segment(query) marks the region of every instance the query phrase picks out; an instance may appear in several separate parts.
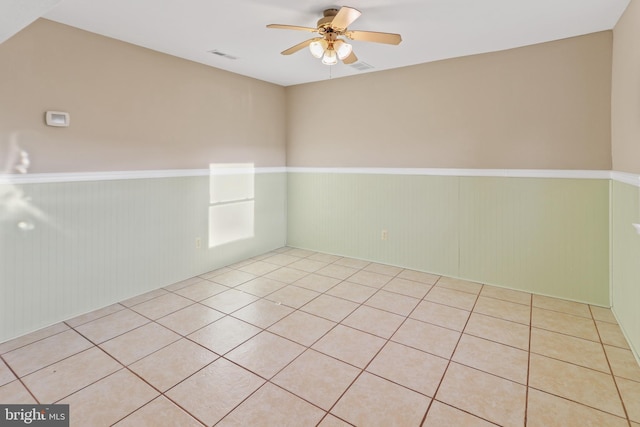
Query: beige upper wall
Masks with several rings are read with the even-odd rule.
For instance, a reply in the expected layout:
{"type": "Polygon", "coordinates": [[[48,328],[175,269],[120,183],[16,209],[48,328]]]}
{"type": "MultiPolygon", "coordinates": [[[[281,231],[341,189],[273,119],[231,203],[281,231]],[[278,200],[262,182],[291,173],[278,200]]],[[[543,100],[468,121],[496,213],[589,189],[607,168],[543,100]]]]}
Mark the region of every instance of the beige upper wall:
{"type": "Polygon", "coordinates": [[[12,140],[28,151],[32,162],[30,172],[55,172],[207,168],[210,162],[253,162],[258,166],[285,166],[285,93],[282,87],[191,62],[41,19],[0,45],[0,168],[4,167],[12,140]],[[48,110],[68,111],[71,115],[71,126],[67,128],[51,128],[44,125],[44,113],[48,110]]]}
{"type": "Polygon", "coordinates": [[[287,165],[292,166],[496,168],[575,169],[611,169],[610,122],[612,32],[608,31],[528,47],[443,61],[287,88],[287,165]]]}
{"type": "Polygon", "coordinates": [[[612,94],[611,107],[612,121],[612,153],[614,170],[640,174],[640,1],[632,0],[613,31],[612,94]]]}

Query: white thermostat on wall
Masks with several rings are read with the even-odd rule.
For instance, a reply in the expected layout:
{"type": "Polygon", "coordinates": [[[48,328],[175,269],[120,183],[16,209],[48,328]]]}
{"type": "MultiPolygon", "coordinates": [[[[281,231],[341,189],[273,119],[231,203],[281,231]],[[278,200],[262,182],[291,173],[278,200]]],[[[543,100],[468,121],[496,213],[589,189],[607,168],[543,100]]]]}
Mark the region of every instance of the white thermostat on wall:
{"type": "Polygon", "coordinates": [[[65,112],[51,111],[46,111],[46,123],[48,126],[63,127],[68,127],[69,125],[70,117],[69,113],[65,112]]]}

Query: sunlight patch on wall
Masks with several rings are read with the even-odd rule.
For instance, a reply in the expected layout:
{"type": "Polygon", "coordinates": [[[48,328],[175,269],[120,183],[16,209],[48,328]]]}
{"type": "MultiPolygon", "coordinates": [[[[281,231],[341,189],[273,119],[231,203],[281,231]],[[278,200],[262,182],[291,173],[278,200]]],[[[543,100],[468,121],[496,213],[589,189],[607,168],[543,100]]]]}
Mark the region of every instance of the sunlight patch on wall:
{"type": "Polygon", "coordinates": [[[227,163],[225,164],[210,164],[210,196],[209,219],[209,248],[233,242],[239,240],[254,237],[254,181],[255,169],[253,163],[227,163]]]}

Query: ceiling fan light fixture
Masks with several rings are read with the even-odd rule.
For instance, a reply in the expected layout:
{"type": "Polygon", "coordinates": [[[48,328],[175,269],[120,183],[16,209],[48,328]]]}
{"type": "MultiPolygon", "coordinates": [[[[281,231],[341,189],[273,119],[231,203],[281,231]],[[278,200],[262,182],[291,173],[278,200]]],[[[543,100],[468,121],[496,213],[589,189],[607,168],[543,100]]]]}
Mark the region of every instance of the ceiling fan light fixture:
{"type": "Polygon", "coordinates": [[[318,40],[320,41],[315,41],[311,43],[310,42],[309,48],[311,53],[314,57],[319,59],[323,57],[325,51],[328,46],[328,43],[324,40],[318,40]]]}
{"type": "Polygon", "coordinates": [[[336,52],[333,48],[330,48],[325,51],[323,56],[322,59],[322,63],[326,65],[333,65],[337,64],[338,60],[338,58],[336,52]]]}
{"type": "Polygon", "coordinates": [[[339,59],[343,60],[349,56],[352,52],[352,45],[347,43],[342,40],[338,39],[333,45],[339,59]]]}

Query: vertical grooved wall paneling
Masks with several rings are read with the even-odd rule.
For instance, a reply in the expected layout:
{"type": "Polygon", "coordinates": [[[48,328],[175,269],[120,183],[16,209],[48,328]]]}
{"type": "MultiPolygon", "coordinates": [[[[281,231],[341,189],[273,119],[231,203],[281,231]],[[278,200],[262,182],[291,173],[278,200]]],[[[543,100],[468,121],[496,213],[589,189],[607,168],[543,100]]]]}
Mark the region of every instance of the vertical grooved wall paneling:
{"type": "Polygon", "coordinates": [[[631,224],[640,222],[640,187],[613,181],[612,186],[612,277],[612,288],[613,310],[639,361],[640,351],[640,237],[631,224]]]}
{"type": "Polygon", "coordinates": [[[391,174],[308,173],[289,173],[288,182],[288,245],[386,263],[495,285],[601,305],[609,306],[609,213],[608,209],[609,183],[608,179],[590,179],[436,176],[391,174]],[[381,240],[382,229],[388,230],[388,241],[381,240]]]}
{"type": "Polygon", "coordinates": [[[286,173],[256,173],[255,178],[255,210],[254,237],[211,248],[207,246],[209,195],[209,180],[207,176],[80,182],[42,183],[16,185],[0,184],[0,194],[18,191],[30,200],[28,209],[0,212],[0,255],[3,261],[0,271],[0,342],[51,324],[214,269],[283,246],[286,239],[286,173]],[[22,221],[34,224],[33,230],[22,230],[17,225],[22,221]],[[198,236],[202,241],[202,249],[196,249],[195,240],[198,236]]]}

